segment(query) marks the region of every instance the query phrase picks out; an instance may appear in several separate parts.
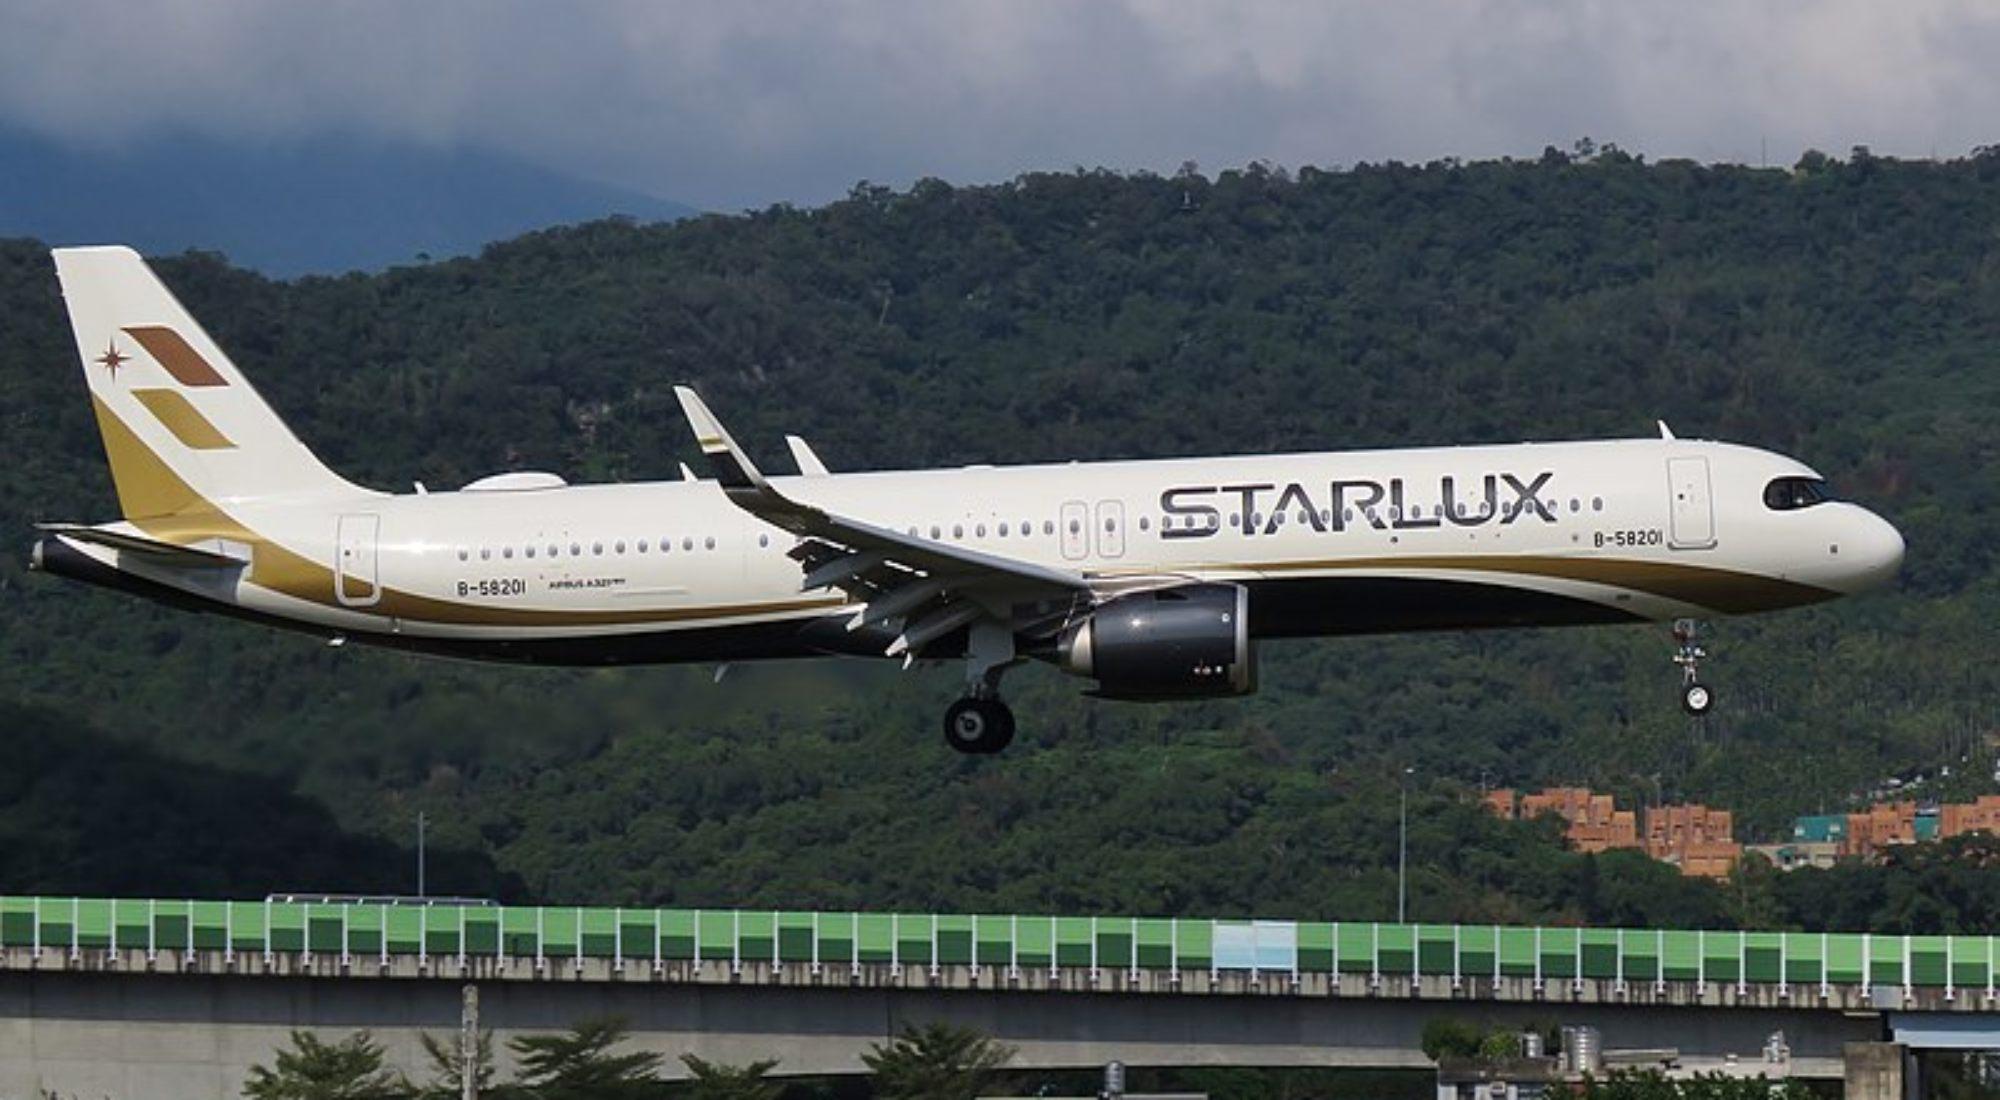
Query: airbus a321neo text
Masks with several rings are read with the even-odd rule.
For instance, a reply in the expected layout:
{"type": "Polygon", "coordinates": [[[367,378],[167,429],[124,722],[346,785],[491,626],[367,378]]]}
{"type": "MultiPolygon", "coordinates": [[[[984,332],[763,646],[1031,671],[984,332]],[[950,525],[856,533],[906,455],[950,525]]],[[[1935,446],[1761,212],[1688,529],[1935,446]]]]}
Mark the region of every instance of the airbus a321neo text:
{"type": "MultiPolygon", "coordinates": [[[[1767,450],[1672,437],[1620,440],[834,474],[800,438],[789,438],[797,475],[765,475],[692,389],[676,391],[710,470],[672,482],[573,486],[546,472],[505,472],[448,492],[387,493],[359,487],[328,469],[298,440],[133,250],[101,246],[53,252],[123,518],[104,524],[47,523],[32,555],[37,569],[181,605],[398,649],[516,662],[585,665],[856,655],[963,663],[965,695],[945,713],[946,739],[963,752],[994,753],[1010,743],[1015,721],[997,693],[1004,670],[1032,658],[1092,681],[1095,695],[1122,700],[1190,699],[1253,692],[1259,639],[1423,630],[1695,619],[1808,605],[1883,583],[1898,570],[1905,544],[1888,521],[1834,496],[1812,468],[1767,450]]],[[[1680,628],[1683,706],[1698,715],[1713,705],[1690,630],[1680,628]]]]}

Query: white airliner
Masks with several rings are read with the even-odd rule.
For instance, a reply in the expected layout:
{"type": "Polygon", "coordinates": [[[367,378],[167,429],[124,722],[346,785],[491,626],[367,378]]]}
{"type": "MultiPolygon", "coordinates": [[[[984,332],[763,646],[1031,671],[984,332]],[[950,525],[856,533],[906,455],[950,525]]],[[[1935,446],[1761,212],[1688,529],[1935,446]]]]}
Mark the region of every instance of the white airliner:
{"type": "MultiPolygon", "coordinates": [[[[1010,741],[1015,721],[996,693],[1003,670],[1032,657],[1093,680],[1100,696],[1148,701],[1250,693],[1259,639],[1421,630],[1693,619],[1801,606],[1881,584],[1898,571],[1905,544],[1889,522],[1836,499],[1811,468],[1766,450],[1672,437],[1627,440],[832,474],[801,439],[789,438],[798,476],[764,476],[692,389],[677,391],[712,474],[666,483],[570,486],[551,473],[507,472],[446,492],[383,493],[350,484],[313,457],[131,249],[101,246],[53,252],[123,517],[105,525],[47,524],[33,554],[36,568],[178,605],[402,649],[507,661],[584,665],[849,655],[964,662],[966,695],[946,712],[946,739],[963,752],[995,753],[1010,741]]],[[[1681,630],[1685,708],[1701,714],[1714,698],[1694,673],[1700,652],[1681,630]]]]}

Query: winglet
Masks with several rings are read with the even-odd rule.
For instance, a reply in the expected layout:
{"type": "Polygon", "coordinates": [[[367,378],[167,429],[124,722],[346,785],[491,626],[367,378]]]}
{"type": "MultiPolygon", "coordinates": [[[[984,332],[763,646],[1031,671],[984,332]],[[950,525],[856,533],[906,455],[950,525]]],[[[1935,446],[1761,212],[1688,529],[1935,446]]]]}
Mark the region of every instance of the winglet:
{"type": "Polygon", "coordinates": [[[700,446],[714,473],[724,489],[763,489],[767,484],[764,477],[696,392],[688,386],[675,386],[674,390],[700,446]]]}
{"type": "Polygon", "coordinates": [[[1674,440],[1677,438],[1664,420],[1664,418],[1656,421],[1660,432],[1660,436],[1662,440],[1674,440]]]}
{"type": "Polygon", "coordinates": [[[803,438],[789,433],[785,439],[794,461],[801,475],[812,477],[828,476],[831,471],[803,438]]]}

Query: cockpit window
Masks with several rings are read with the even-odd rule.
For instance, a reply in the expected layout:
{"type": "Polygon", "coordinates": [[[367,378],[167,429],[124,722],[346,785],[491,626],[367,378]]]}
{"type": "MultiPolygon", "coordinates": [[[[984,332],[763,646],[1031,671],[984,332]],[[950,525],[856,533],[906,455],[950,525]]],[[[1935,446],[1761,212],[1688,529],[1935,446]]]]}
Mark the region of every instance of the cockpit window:
{"type": "Polygon", "coordinates": [[[1778,511],[1794,510],[1808,507],[1834,499],[1832,492],[1824,480],[1801,477],[1776,478],[1768,484],[1764,492],[1764,502],[1768,508],[1778,511]]]}

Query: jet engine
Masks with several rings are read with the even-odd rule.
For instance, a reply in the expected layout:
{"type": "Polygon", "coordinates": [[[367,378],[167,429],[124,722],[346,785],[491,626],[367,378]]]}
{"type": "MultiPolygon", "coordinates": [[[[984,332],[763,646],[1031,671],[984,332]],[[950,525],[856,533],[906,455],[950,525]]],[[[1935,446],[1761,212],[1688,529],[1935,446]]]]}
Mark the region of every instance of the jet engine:
{"type": "Polygon", "coordinates": [[[1247,694],[1255,690],[1255,656],[1248,632],[1248,591],[1238,584],[1183,584],[1116,597],[1100,605],[1064,633],[1058,647],[1058,664],[1066,671],[1099,681],[1095,696],[1127,700],[1183,699],[1247,694]]]}

